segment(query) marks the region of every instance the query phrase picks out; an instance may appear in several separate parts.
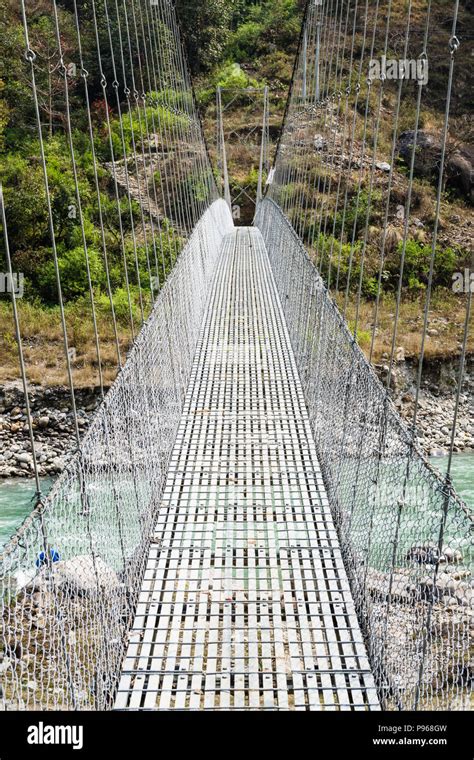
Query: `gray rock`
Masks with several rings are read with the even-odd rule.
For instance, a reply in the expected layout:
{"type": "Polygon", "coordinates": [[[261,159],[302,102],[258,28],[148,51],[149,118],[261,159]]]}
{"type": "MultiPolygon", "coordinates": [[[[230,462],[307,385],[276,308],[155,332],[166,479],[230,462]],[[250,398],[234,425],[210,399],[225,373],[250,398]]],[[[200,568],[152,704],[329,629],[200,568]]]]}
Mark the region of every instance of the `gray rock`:
{"type": "Polygon", "coordinates": [[[443,457],[447,455],[447,451],[443,449],[439,448],[432,448],[430,452],[430,456],[437,457],[443,457]]]}
{"type": "Polygon", "coordinates": [[[398,205],[396,211],[396,218],[401,221],[404,221],[405,217],[405,209],[403,205],[398,205]]]}
{"type": "Polygon", "coordinates": [[[319,151],[324,149],[327,145],[327,140],[320,134],[316,134],[314,137],[314,144],[315,150],[319,151]]]}
{"type": "Polygon", "coordinates": [[[471,606],[473,601],[474,591],[465,583],[460,582],[454,593],[455,596],[459,604],[467,606],[471,606]]]}
{"type": "Polygon", "coordinates": [[[402,345],[396,349],[395,360],[397,362],[401,362],[405,361],[405,349],[402,345]]]}
{"type": "Polygon", "coordinates": [[[453,592],[458,588],[460,581],[456,580],[448,573],[441,573],[437,578],[436,583],[437,587],[441,590],[445,592],[453,592]]]}
{"type": "Polygon", "coordinates": [[[423,130],[419,130],[415,136],[415,130],[408,130],[400,134],[397,145],[398,155],[408,167],[410,165],[416,136],[416,145],[414,163],[414,168],[415,172],[418,176],[431,177],[439,170],[439,162],[441,154],[441,142],[438,136],[423,130]]]}
{"type": "Polygon", "coordinates": [[[462,562],[463,556],[461,552],[448,546],[443,546],[442,552],[446,559],[450,563],[458,563],[462,562]]]}
{"type": "Polygon", "coordinates": [[[119,580],[115,571],[111,568],[99,557],[94,558],[90,555],[79,555],[71,559],[54,563],[52,567],[42,569],[30,585],[36,589],[40,589],[52,583],[64,592],[77,595],[93,595],[97,593],[98,585],[100,591],[112,592],[119,587],[119,580]]]}
{"type": "Polygon", "coordinates": [[[426,544],[416,545],[410,548],[405,556],[406,560],[414,563],[432,565],[436,565],[441,562],[446,561],[446,557],[442,554],[441,555],[438,548],[435,544],[427,543],[426,544]]]}
{"type": "Polygon", "coordinates": [[[20,453],[22,454],[17,454],[15,457],[16,461],[20,463],[24,463],[28,464],[31,462],[32,458],[30,454],[26,453],[20,453]]]}
{"type": "Polygon", "coordinates": [[[446,171],[447,185],[455,188],[472,201],[474,200],[474,146],[466,144],[464,144],[449,157],[447,162],[446,171]]]}

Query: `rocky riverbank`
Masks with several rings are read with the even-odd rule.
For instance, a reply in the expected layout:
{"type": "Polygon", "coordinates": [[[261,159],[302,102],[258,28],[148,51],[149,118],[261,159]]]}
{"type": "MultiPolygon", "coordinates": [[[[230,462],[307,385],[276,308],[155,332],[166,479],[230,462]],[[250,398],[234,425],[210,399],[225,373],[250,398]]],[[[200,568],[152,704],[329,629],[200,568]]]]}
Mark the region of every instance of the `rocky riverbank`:
{"type": "MultiPolygon", "coordinates": [[[[40,476],[54,476],[62,471],[75,448],[74,426],[69,391],[66,387],[47,388],[32,386],[30,399],[35,437],[35,446],[40,476]]],[[[418,412],[418,434],[420,443],[427,454],[445,454],[449,449],[455,401],[455,393],[459,364],[455,358],[447,360],[432,360],[426,361],[418,412]]],[[[22,388],[18,383],[11,383],[0,388],[0,478],[32,476],[33,472],[32,456],[22,388]]],[[[466,374],[460,405],[454,451],[474,451],[474,356],[469,356],[466,365],[466,374]]],[[[392,389],[395,403],[400,413],[409,423],[412,419],[417,369],[416,360],[405,359],[399,351],[392,377],[392,389]]],[[[82,435],[87,430],[92,416],[100,401],[99,388],[77,389],[76,402],[79,428],[82,435]]],[[[384,381],[388,367],[382,364],[376,367],[379,377],[384,381]]]]}
{"type": "MultiPolygon", "coordinates": [[[[433,359],[425,361],[417,417],[418,438],[420,445],[428,455],[442,455],[448,452],[450,446],[455,406],[455,398],[459,368],[459,359],[455,357],[447,359],[433,359]]],[[[474,451],[474,356],[468,356],[465,367],[465,378],[460,399],[454,444],[455,452],[474,451]]],[[[391,388],[395,404],[402,417],[410,424],[412,423],[417,379],[417,361],[403,356],[399,349],[398,360],[393,370],[391,388]]],[[[377,365],[376,370],[383,383],[388,373],[388,365],[377,365]]]]}
{"type": "MultiPolygon", "coordinates": [[[[36,456],[41,476],[53,476],[62,472],[75,448],[74,425],[69,390],[63,387],[55,388],[43,388],[39,386],[32,386],[30,394],[30,402],[33,422],[36,456]]],[[[33,476],[33,462],[23,392],[18,383],[11,383],[0,388],[0,478],[19,477],[33,476]]],[[[86,431],[100,399],[99,389],[77,389],[76,396],[78,423],[81,434],[86,431]]]]}

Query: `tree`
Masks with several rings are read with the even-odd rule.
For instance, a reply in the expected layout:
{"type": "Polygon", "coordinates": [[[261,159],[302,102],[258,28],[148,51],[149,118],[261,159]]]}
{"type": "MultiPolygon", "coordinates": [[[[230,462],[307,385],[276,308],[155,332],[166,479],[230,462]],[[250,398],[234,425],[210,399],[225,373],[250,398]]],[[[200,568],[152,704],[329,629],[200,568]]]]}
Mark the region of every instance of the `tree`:
{"type": "Polygon", "coordinates": [[[242,4],[237,0],[186,0],[178,0],[177,7],[182,29],[186,42],[191,67],[194,74],[208,71],[221,60],[230,32],[231,24],[236,6],[242,4]]]}

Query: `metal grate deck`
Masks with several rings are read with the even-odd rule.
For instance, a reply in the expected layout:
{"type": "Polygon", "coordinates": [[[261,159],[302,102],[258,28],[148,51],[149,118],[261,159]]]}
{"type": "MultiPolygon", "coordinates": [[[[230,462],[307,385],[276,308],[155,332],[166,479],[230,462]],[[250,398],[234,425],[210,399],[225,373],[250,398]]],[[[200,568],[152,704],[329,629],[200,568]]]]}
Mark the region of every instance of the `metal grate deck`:
{"type": "Polygon", "coordinates": [[[116,700],[116,709],[275,710],[357,710],[380,709],[321,475],[298,374],[264,244],[258,229],[240,228],[225,239],[195,359],[180,426],[174,449],[116,700]]]}

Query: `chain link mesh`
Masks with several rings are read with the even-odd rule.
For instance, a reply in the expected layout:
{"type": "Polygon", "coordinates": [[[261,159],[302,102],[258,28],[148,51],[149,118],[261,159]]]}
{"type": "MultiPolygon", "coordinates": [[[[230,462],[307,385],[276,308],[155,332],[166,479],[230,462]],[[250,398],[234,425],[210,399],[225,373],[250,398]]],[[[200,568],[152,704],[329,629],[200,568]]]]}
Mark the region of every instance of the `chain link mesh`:
{"type": "Polygon", "coordinates": [[[157,300],[151,316],[141,332],[120,375],[98,411],[82,443],[81,451],[55,484],[50,494],[34,511],[3,550],[0,573],[0,595],[2,611],[2,707],[9,709],[106,709],[111,705],[123,654],[124,640],[134,610],[168,462],[179,420],[208,289],[223,232],[231,227],[230,213],[224,201],[218,200],[203,215],[157,300]]]}
{"type": "MultiPolygon", "coordinates": [[[[1,671],[0,707],[7,709],[106,709],[112,707],[127,636],[133,617],[212,276],[222,238],[233,227],[227,203],[218,201],[182,50],[173,5],[169,1],[123,3],[93,0],[87,22],[96,32],[96,50],[88,51],[81,65],[87,92],[88,67],[102,83],[110,148],[109,171],[116,195],[118,227],[124,255],[124,275],[135,265],[143,317],[138,251],[143,241],[151,292],[159,290],[154,306],[116,380],[64,473],[4,548],[0,557],[1,671]],[[114,79],[108,83],[102,69],[102,54],[113,63],[114,79]],[[131,263],[127,261],[121,215],[130,226],[128,243],[131,263]],[[108,101],[118,113],[111,130],[108,101]]],[[[329,0],[323,10],[319,3],[309,4],[282,138],[267,198],[258,206],[256,223],[264,236],[299,369],[321,465],[359,617],[383,707],[391,709],[467,709],[472,671],[471,623],[472,619],[472,516],[449,484],[430,467],[356,342],[307,253],[298,232],[318,259],[328,259],[324,273],[339,286],[340,264],[336,255],[350,232],[352,161],[358,158],[360,173],[354,213],[358,220],[366,147],[372,144],[371,182],[373,177],[380,116],[367,139],[368,104],[376,87],[366,81],[363,63],[385,31],[378,16],[380,1],[373,16],[339,0],[329,0]],[[362,131],[362,141],[354,140],[355,126],[362,131]]],[[[39,65],[28,36],[28,15],[23,1],[27,64],[34,94],[39,65]]],[[[71,139],[71,164],[75,163],[75,116],[66,97],[66,119],[71,139]]],[[[87,97],[82,122],[92,129],[87,97]]],[[[42,153],[48,202],[48,156],[42,153]]],[[[357,228],[353,226],[350,261],[353,265],[357,228]]],[[[55,221],[49,208],[53,251],[55,244],[55,221]]],[[[390,28],[390,12],[386,12],[385,50],[390,28]]],[[[371,199],[369,194],[364,233],[368,231],[371,199]]],[[[74,2],[78,39],[82,20],[74,2]]],[[[43,128],[37,107],[40,142],[43,128]]]]}
{"type": "Polygon", "coordinates": [[[268,198],[259,205],[256,221],[264,236],[284,311],[304,390],[317,449],[359,617],[362,625],[384,709],[468,709],[472,668],[472,516],[463,502],[438,474],[412,442],[412,438],[389,397],[353,337],[302,244],[278,206],[268,198]]]}

